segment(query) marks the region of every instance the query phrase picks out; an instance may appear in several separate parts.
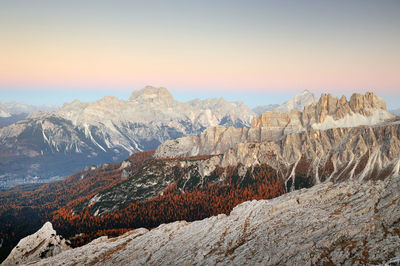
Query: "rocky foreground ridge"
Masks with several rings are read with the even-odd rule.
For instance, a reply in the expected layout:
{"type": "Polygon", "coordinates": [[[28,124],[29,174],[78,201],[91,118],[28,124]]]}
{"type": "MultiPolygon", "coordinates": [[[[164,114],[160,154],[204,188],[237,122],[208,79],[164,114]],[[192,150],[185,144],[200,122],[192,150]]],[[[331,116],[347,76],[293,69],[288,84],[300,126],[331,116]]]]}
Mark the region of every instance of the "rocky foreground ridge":
{"type": "MultiPolygon", "coordinates": [[[[78,264],[93,265],[146,265],[153,264],[185,265],[189,264],[208,265],[312,265],[339,264],[346,265],[381,264],[391,259],[400,257],[400,177],[392,175],[384,180],[362,182],[350,180],[336,184],[326,182],[307,189],[298,190],[274,199],[246,202],[234,208],[230,215],[221,215],[190,223],[184,221],[161,225],[153,230],[139,229],[131,231],[119,237],[110,239],[102,237],[82,247],[65,251],[55,256],[37,262],[38,265],[74,265],[78,264]]],[[[25,263],[29,262],[29,254],[25,263]]]]}
{"type": "Polygon", "coordinates": [[[41,229],[32,235],[26,237],[20,240],[18,244],[12,251],[5,261],[3,261],[2,265],[11,265],[31,263],[37,262],[41,259],[56,255],[66,250],[70,249],[69,244],[62,236],[57,235],[50,222],[46,222],[41,229]]]}

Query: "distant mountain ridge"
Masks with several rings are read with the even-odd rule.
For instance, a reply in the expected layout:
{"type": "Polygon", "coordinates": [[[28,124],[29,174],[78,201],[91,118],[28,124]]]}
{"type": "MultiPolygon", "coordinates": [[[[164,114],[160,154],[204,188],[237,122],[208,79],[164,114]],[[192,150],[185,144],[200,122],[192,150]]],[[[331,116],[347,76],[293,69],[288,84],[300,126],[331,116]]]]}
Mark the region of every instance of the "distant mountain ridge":
{"type": "Polygon", "coordinates": [[[36,105],[27,104],[22,102],[17,102],[13,101],[15,102],[8,102],[4,103],[4,104],[10,112],[12,114],[19,114],[24,113],[28,114],[37,111],[41,111],[45,112],[50,111],[54,111],[58,109],[59,107],[55,105],[50,104],[36,105]]]}
{"type": "Polygon", "coordinates": [[[279,107],[281,105],[277,104],[271,104],[267,105],[261,106],[256,106],[256,107],[252,109],[257,115],[259,115],[266,112],[271,111],[279,107]]]}
{"type": "MultiPolygon", "coordinates": [[[[134,91],[127,101],[111,96],[106,96],[99,101],[84,103],[77,100],[63,105],[54,115],[70,120],[75,125],[102,123],[109,120],[115,123],[125,122],[146,123],[150,121],[162,122],[185,121],[194,125],[192,131],[196,131],[200,128],[205,128],[209,126],[218,124],[230,126],[236,123],[242,126],[249,126],[254,113],[244,104],[240,102],[229,102],[221,98],[217,98],[202,100],[194,100],[187,102],[177,102],[166,88],[156,88],[148,86],[141,90],[134,91]]],[[[39,118],[43,116],[39,114],[30,118],[39,118]]],[[[48,115],[44,114],[45,118],[48,115]]]]}
{"type": "Polygon", "coordinates": [[[400,108],[396,109],[394,109],[390,110],[391,113],[396,115],[400,116],[400,108]]]}
{"type": "Polygon", "coordinates": [[[0,173],[0,188],[6,188],[17,184],[43,182],[59,179],[82,169],[87,165],[97,165],[105,162],[122,160],[132,153],[138,151],[154,149],[166,140],[189,135],[198,134],[207,127],[219,125],[224,126],[248,127],[254,114],[252,110],[244,104],[239,102],[228,102],[222,98],[181,102],[175,100],[167,89],[148,86],[141,90],[134,91],[127,102],[108,95],[99,101],[85,103],[77,100],[65,104],[54,112],[33,112],[24,120],[0,129],[0,173]]]}
{"type": "Polygon", "coordinates": [[[44,112],[49,111],[55,111],[58,107],[54,105],[48,104],[37,106],[24,103],[20,102],[7,102],[5,103],[0,103],[0,127],[9,125],[26,118],[33,112],[42,111],[44,112]]]}
{"type": "Polygon", "coordinates": [[[304,91],[297,95],[293,98],[287,101],[283,104],[279,106],[276,110],[283,113],[288,113],[292,110],[296,110],[302,112],[304,108],[304,107],[308,106],[312,104],[316,104],[319,100],[317,96],[307,90],[304,90],[304,91]]]}
{"type": "Polygon", "coordinates": [[[259,115],[266,112],[276,110],[283,113],[288,113],[292,110],[303,111],[304,107],[312,104],[316,104],[318,101],[318,97],[314,95],[314,94],[307,90],[305,90],[295,96],[284,103],[280,105],[278,104],[271,104],[263,106],[258,106],[252,109],[258,115],[259,115]]]}

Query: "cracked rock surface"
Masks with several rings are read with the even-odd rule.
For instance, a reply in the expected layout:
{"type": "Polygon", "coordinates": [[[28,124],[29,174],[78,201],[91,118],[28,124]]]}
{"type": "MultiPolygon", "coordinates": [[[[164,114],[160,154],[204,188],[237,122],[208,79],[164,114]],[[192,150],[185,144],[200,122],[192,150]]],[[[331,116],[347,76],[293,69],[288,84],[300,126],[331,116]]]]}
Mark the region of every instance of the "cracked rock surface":
{"type": "Polygon", "coordinates": [[[117,238],[109,239],[102,237],[82,247],[62,252],[56,256],[41,260],[38,265],[69,265],[80,264],[119,265],[123,264],[138,265],[188,265],[192,264],[205,265],[319,265],[327,263],[348,265],[379,264],[400,256],[400,178],[397,174],[383,180],[363,182],[351,180],[335,184],[328,182],[316,185],[309,189],[298,190],[271,200],[251,201],[238,205],[228,216],[221,215],[190,223],[183,221],[161,225],[153,230],[139,229],[131,231],[117,238]]]}
{"type": "Polygon", "coordinates": [[[13,265],[31,263],[37,262],[41,259],[56,255],[66,250],[70,249],[68,242],[60,236],[56,234],[56,232],[53,228],[51,222],[46,222],[40,230],[33,234],[20,240],[18,244],[12,251],[5,261],[3,261],[2,265],[13,265]]]}

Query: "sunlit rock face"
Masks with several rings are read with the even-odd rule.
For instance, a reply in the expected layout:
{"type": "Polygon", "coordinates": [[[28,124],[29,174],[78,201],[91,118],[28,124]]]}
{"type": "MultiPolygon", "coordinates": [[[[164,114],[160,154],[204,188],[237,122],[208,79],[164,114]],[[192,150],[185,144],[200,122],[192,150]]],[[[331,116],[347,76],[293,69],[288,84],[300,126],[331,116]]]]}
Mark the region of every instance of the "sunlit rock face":
{"type": "Polygon", "coordinates": [[[395,116],[389,113],[386,109],[386,105],[383,99],[376,96],[372,93],[366,93],[365,95],[357,94],[353,94],[348,102],[346,97],[336,98],[329,94],[322,94],[318,102],[305,107],[303,112],[292,109],[287,113],[283,113],[276,110],[264,113],[253,118],[251,124],[251,128],[230,128],[226,129],[214,127],[215,128],[209,128],[196,137],[191,136],[168,141],[159,146],[154,156],[159,157],[193,156],[207,154],[218,154],[223,153],[232,148],[238,143],[251,142],[277,141],[286,135],[293,133],[300,133],[311,129],[324,130],[336,128],[345,128],[361,126],[363,125],[370,126],[376,125],[394,118],[395,116]]]}
{"type": "Polygon", "coordinates": [[[224,167],[241,164],[247,167],[265,163],[273,167],[286,184],[287,191],[311,186],[326,181],[336,182],[351,179],[365,180],[372,179],[383,179],[388,176],[399,172],[400,162],[400,120],[387,111],[384,101],[370,92],[364,95],[354,94],[348,102],[345,97],[335,98],[330,95],[322,95],[317,104],[305,107],[303,113],[292,109],[288,114],[275,111],[267,112],[253,119],[251,128],[239,129],[235,128],[211,127],[198,136],[185,137],[167,141],[158,147],[155,154],[156,158],[169,157],[183,157],[210,154],[219,155],[214,164],[224,167]]]}

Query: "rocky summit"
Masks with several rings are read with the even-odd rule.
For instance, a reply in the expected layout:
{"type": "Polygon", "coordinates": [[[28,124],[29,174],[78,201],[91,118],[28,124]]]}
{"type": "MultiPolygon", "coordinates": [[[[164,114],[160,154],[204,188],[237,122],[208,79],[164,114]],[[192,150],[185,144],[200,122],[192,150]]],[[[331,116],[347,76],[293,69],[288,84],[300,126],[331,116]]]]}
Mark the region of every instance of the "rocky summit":
{"type": "Polygon", "coordinates": [[[5,261],[3,261],[2,265],[20,265],[24,264],[37,262],[41,259],[56,255],[66,250],[70,249],[69,244],[62,236],[58,236],[52,226],[51,222],[46,222],[41,229],[34,234],[27,237],[19,241],[18,245],[12,250],[10,254],[5,261]]]}
{"type": "Polygon", "coordinates": [[[386,111],[386,106],[384,101],[370,92],[364,95],[354,94],[348,102],[345,97],[335,98],[328,94],[322,96],[316,105],[312,104],[304,108],[303,112],[293,110],[288,114],[275,111],[268,112],[252,119],[252,127],[244,129],[216,127],[208,128],[198,136],[193,136],[167,141],[156,150],[155,157],[161,158],[180,157],[208,154],[215,154],[208,168],[234,166],[241,165],[245,169],[262,164],[267,164],[274,168],[285,183],[287,191],[311,186],[326,181],[332,181],[336,182],[351,179],[363,180],[374,179],[383,179],[390,175],[399,173],[400,159],[400,122],[398,118],[386,111]]]}
{"type": "MultiPolygon", "coordinates": [[[[399,173],[400,161],[400,120],[395,119],[373,126],[362,126],[350,128],[334,128],[326,130],[311,129],[298,133],[290,133],[274,141],[247,142],[244,134],[238,136],[236,140],[242,138],[240,143],[229,142],[229,138],[223,134],[221,138],[216,137],[219,131],[206,130],[200,137],[200,143],[214,143],[209,150],[199,150],[203,152],[225,151],[227,145],[233,146],[224,152],[204,160],[199,165],[206,165],[209,173],[217,167],[224,167],[241,165],[243,176],[249,168],[262,164],[267,164],[274,168],[281,179],[285,182],[287,191],[311,186],[322,182],[329,181],[337,182],[350,179],[364,180],[375,179],[383,179],[390,175],[399,173]]],[[[170,151],[179,153],[179,147],[180,141],[188,141],[187,146],[191,146],[190,140],[198,141],[194,137],[178,139],[175,148],[172,141],[166,142],[171,145],[170,151]]],[[[235,129],[231,128],[226,130],[222,128],[215,128],[225,133],[235,129]]],[[[189,148],[193,151],[193,147],[189,148]]]]}
{"type": "Polygon", "coordinates": [[[189,156],[194,156],[206,154],[219,154],[225,152],[239,143],[250,142],[277,141],[283,136],[293,133],[298,133],[313,129],[325,130],[335,128],[346,128],[364,125],[371,126],[387,121],[395,117],[386,110],[386,105],[383,99],[376,96],[372,93],[366,93],[365,95],[357,94],[353,94],[348,102],[345,96],[338,98],[333,97],[331,94],[323,94],[317,103],[306,106],[302,112],[296,110],[292,110],[288,113],[283,113],[276,110],[264,113],[253,118],[251,124],[251,128],[234,128],[212,127],[207,129],[198,136],[191,136],[167,141],[158,147],[155,156],[159,158],[164,157],[189,156]]]}
{"type": "MultiPolygon", "coordinates": [[[[189,223],[183,221],[162,225],[152,230],[136,229],[116,238],[101,237],[82,247],[64,251],[57,255],[34,263],[38,265],[156,265],[160,264],[171,265],[295,265],[350,265],[381,264],[400,257],[400,177],[393,175],[382,181],[362,182],[350,180],[337,184],[326,182],[310,188],[296,191],[271,200],[250,201],[235,207],[229,215],[220,215],[189,223]]],[[[33,260],[28,252],[24,262],[33,260]]]]}

